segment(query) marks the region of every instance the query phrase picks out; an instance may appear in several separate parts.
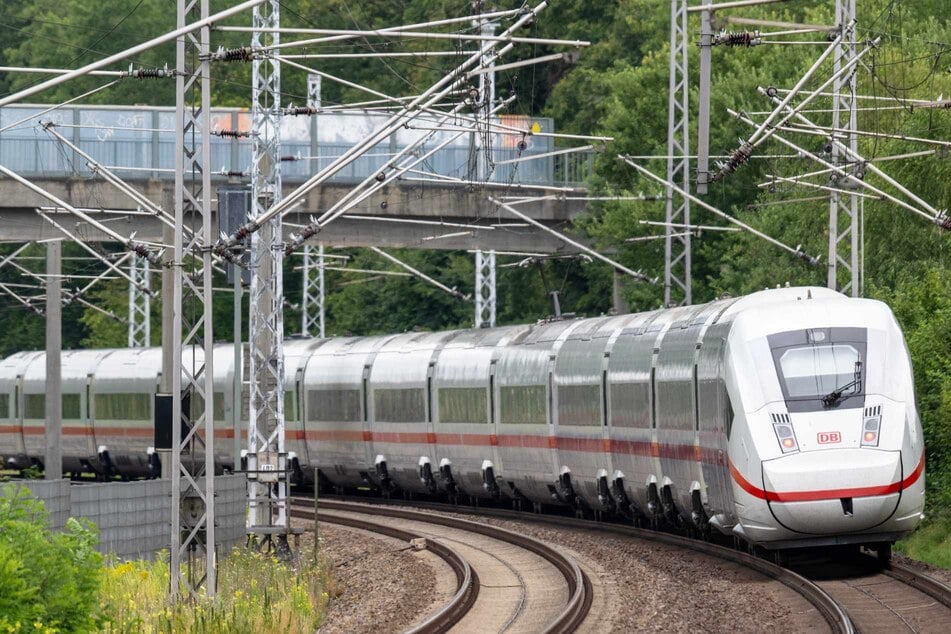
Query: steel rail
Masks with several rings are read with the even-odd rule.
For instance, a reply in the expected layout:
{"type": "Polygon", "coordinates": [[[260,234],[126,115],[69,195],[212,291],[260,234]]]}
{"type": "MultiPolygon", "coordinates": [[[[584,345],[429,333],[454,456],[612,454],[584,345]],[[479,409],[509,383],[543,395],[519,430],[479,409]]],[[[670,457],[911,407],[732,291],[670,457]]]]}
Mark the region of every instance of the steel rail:
{"type": "MultiPolygon", "coordinates": [[[[454,549],[446,545],[418,534],[382,524],[354,518],[318,512],[317,517],[320,521],[381,534],[409,543],[417,539],[425,540],[427,549],[439,557],[453,570],[457,584],[457,590],[450,600],[418,625],[408,630],[406,634],[441,634],[449,631],[473,608],[480,591],[480,582],[477,574],[463,557],[454,549]]],[[[291,517],[314,521],[313,510],[291,504],[291,517]]]]}
{"type": "MultiPolygon", "coordinates": [[[[571,528],[605,532],[659,542],[676,547],[689,549],[699,553],[738,564],[775,580],[799,594],[819,612],[835,634],[853,634],[857,631],[847,613],[837,601],[817,584],[796,572],[741,551],[692,538],[626,525],[510,510],[481,507],[477,508],[421,501],[403,502],[399,500],[360,497],[332,496],[336,499],[358,500],[363,503],[384,506],[395,506],[408,505],[429,510],[491,517],[571,528]]],[[[338,503],[322,497],[321,502],[322,507],[338,503]]],[[[495,527],[484,527],[490,530],[495,527]]]]}
{"type": "Polygon", "coordinates": [[[908,566],[892,561],[887,568],[883,569],[883,573],[904,583],[928,595],[951,609],[951,587],[908,566]]]}
{"type": "Polygon", "coordinates": [[[566,606],[554,621],[543,630],[546,634],[565,634],[576,631],[591,609],[593,596],[591,581],[577,563],[539,540],[498,527],[447,516],[396,508],[383,503],[371,504],[353,502],[321,499],[321,509],[363,513],[440,525],[459,530],[483,535],[518,547],[533,553],[551,563],[565,579],[568,587],[569,599],[566,606]]]}

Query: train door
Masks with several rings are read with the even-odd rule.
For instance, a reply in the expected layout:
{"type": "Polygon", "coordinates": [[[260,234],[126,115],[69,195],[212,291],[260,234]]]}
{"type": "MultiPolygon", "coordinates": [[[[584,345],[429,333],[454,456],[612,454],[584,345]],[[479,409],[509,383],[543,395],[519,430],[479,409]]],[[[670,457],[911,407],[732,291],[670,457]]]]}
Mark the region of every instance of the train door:
{"type": "MultiPolygon", "coordinates": [[[[293,395],[294,417],[293,419],[298,427],[297,432],[294,436],[297,440],[293,444],[295,450],[298,454],[298,463],[301,465],[309,465],[314,466],[310,459],[308,444],[306,441],[306,433],[304,399],[304,374],[306,366],[306,358],[297,368],[295,374],[293,395]]],[[[308,478],[314,474],[303,474],[308,478]]]]}
{"type": "Polygon", "coordinates": [[[87,374],[83,391],[80,416],[87,440],[86,445],[86,456],[83,458],[92,458],[96,456],[96,448],[94,428],[91,416],[92,385],[94,378],[93,373],[87,374]]]}
{"type": "Polygon", "coordinates": [[[369,382],[372,366],[372,361],[375,355],[371,354],[369,359],[365,364],[363,368],[361,386],[361,410],[363,430],[363,438],[370,441],[362,443],[363,449],[363,465],[371,466],[375,465],[374,447],[373,438],[373,429],[370,416],[370,401],[369,382]]]}
{"type": "Polygon", "coordinates": [[[21,374],[16,376],[16,380],[14,388],[14,404],[13,419],[16,430],[16,435],[17,451],[20,456],[26,456],[26,447],[23,435],[24,432],[23,427],[24,423],[23,406],[24,399],[23,388],[23,375],[21,374]]]}

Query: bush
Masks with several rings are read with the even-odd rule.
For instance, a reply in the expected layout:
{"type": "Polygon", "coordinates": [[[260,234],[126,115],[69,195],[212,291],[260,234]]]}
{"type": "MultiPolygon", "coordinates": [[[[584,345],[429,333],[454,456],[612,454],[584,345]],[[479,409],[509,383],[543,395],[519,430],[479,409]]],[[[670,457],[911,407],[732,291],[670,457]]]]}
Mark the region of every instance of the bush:
{"type": "Polygon", "coordinates": [[[0,632],[89,632],[97,629],[98,593],[102,557],[95,549],[97,539],[95,529],[91,524],[70,518],[63,532],[51,532],[46,511],[42,503],[33,499],[25,488],[6,484],[0,492],[0,632]]]}

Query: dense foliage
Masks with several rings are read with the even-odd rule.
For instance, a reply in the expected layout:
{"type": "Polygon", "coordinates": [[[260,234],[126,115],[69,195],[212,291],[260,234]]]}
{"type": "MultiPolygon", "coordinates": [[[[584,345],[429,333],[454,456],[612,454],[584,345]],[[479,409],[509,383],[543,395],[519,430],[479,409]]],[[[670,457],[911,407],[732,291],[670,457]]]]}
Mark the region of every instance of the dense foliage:
{"type": "MultiPolygon", "coordinates": [[[[610,194],[663,193],[615,159],[617,154],[666,155],[669,3],[658,0],[558,0],[529,28],[533,35],[591,40],[578,62],[528,67],[499,73],[499,94],[518,94],[514,112],[553,116],[558,130],[615,137],[600,156],[592,190],[610,194]]],[[[951,237],[920,217],[887,201],[864,199],[864,294],[889,302],[903,326],[914,361],[921,414],[928,441],[930,510],[951,508],[951,237]]],[[[761,156],[712,189],[706,200],[780,240],[824,259],[814,268],[750,234],[707,232],[694,241],[694,300],[703,302],[727,292],[736,295],[782,283],[826,285],[825,255],[829,238],[828,203],[814,200],[754,207],[823,193],[787,184],[759,187],[774,176],[792,176],[813,168],[811,161],[784,157],[794,152],[772,141],[758,150],[761,156]]],[[[80,0],[3,0],[1,63],[72,67],[171,28],[174,13],[158,0],[116,0],[95,6],[80,0]]],[[[859,5],[859,39],[882,38],[858,75],[861,95],[934,99],[951,94],[950,29],[946,0],[863,0],[859,5]]],[[[471,307],[417,281],[397,277],[356,284],[344,274],[329,273],[328,332],[364,334],[471,324],[471,307]]],[[[822,47],[765,45],[751,48],[718,48],[714,52],[712,152],[728,154],[751,129],[727,114],[727,108],[751,113],[771,108],[756,87],[791,86],[816,57],[822,47]]],[[[563,309],[593,316],[610,308],[610,272],[604,265],[561,261],[523,268],[504,268],[499,271],[499,314],[501,323],[530,321],[551,313],[548,291],[559,290],[563,309]]],[[[360,2],[303,0],[283,6],[282,22],[289,26],[376,27],[464,14],[471,8],[469,0],[371,0],[360,2]]],[[[663,202],[594,203],[579,227],[600,248],[613,251],[624,264],[660,275],[663,267],[663,241],[626,243],[624,239],[656,232],[639,220],[663,220],[663,202]]],[[[448,58],[314,61],[322,70],[364,83],[391,94],[416,94],[457,60],[448,58]]],[[[870,131],[946,140],[951,138],[951,111],[946,109],[872,108],[868,99],[859,114],[860,127],[870,131]]],[[[941,148],[935,155],[877,164],[939,210],[951,199],[951,169],[941,148]]],[[[67,345],[122,345],[124,328],[101,315],[72,306],[65,317],[75,325],[64,333],[67,345]]],[[[41,345],[42,322],[5,298],[0,305],[0,353],[41,345]]],[[[473,274],[470,254],[408,251],[400,255],[458,289],[471,293],[473,274]]],[[[815,24],[832,24],[832,1],[799,0],[741,12],[746,17],[815,24]]],[[[249,70],[243,65],[215,66],[215,102],[221,105],[247,105],[249,70]]],[[[125,82],[90,99],[102,103],[171,103],[172,87],[125,82]]],[[[870,159],[925,150],[932,146],[900,140],[863,136],[859,151],[870,159]]],[[[658,307],[663,296],[661,288],[632,282],[623,289],[634,310],[658,307]]],[[[124,285],[118,281],[100,291],[98,301],[122,316],[125,310],[124,285]]],[[[324,104],[367,99],[355,89],[324,82],[324,104]]],[[[215,308],[217,337],[231,337],[230,297],[222,296],[215,308]]],[[[59,101],[98,84],[93,78],[43,94],[43,101],[59,101]]],[[[285,72],[286,100],[303,102],[303,73],[285,72]]],[[[36,77],[0,73],[0,94],[24,86],[36,77]]],[[[381,49],[363,39],[347,45],[324,45],[322,52],[355,52],[381,49]]],[[[790,138],[813,153],[823,153],[823,138],[789,134],[790,138]]],[[[378,269],[386,263],[371,254],[353,251],[353,265],[378,269]]],[[[299,303],[299,273],[287,269],[286,281],[290,303],[299,303]]],[[[135,61],[158,66],[173,58],[165,47],[135,61]]],[[[406,40],[393,43],[392,50],[422,50],[433,43],[406,40]]],[[[706,225],[723,223],[695,206],[693,219],[706,225]]],[[[520,48],[519,56],[530,57],[552,52],[547,46],[520,48]]],[[[242,34],[216,34],[224,44],[242,45],[242,34]]],[[[287,310],[287,333],[297,330],[298,312],[287,310]]],[[[808,85],[814,89],[832,70],[828,63],[808,85]]],[[[829,125],[829,113],[808,113],[819,125],[829,125]]],[[[662,174],[665,162],[654,159],[647,166],[662,174]]],[[[867,180],[893,193],[878,177],[868,173],[867,180]]],[[[696,107],[696,74],[691,78],[692,108],[696,107]]],[[[689,67],[698,68],[698,51],[692,47],[689,67]]],[[[828,100],[819,99],[814,108],[828,108],[828,100]]],[[[516,0],[497,2],[503,8],[516,5],[516,0]]]]}
{"type": "Polygon", "coordinates": [[[31,498],[28,491],[14,485],[6,485],[0,491],[0,632],[74,632],[78,633],[95,631],[97,627],[97,612],[101,556],[95,549],[96,537],[94,527],[74,519],[68,519],[64,532],[50,533],[48,516],[41,503],[31,498]]]}

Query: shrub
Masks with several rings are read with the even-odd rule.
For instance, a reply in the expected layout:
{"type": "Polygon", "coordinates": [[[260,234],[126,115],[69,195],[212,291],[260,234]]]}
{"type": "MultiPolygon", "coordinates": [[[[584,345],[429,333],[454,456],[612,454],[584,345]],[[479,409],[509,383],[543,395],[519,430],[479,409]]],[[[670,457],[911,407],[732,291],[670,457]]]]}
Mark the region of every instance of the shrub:
{"type": "Polygon", "coordinates": [[[95,529],[90,523],[69,519],[63,532],[51,532],[46,511],[42,503],[33,499],[25,488],[6,484],[0,492],[0,632],[90,632],[96,629],[101,556],[95,549],[97,539],[95,529]]]}

